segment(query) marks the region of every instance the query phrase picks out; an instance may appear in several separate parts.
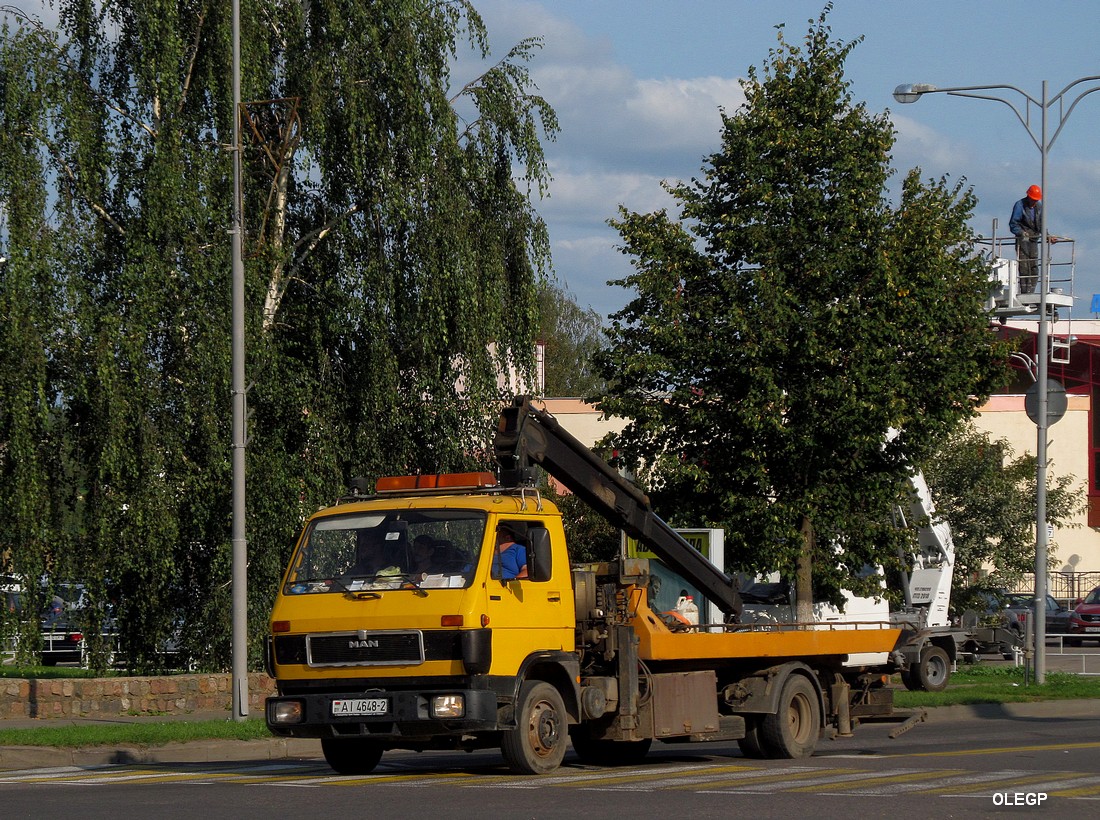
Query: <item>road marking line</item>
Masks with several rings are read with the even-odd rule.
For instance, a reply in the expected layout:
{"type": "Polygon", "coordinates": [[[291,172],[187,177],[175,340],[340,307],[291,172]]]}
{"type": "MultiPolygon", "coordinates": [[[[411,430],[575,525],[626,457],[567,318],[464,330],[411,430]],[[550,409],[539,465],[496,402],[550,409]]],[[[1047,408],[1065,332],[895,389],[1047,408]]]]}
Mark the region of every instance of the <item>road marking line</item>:
{"type": "Polygon", "coordinates": [[[912,757],[945,757],[1015,753],[1027,751],[1047,751],[1054,750],[1058,751],[1080,749],[1100,748],[1100,742],[1083,742],[1070,744],[1060,743],[1041,744],[1022,746],[999,747],[980,749],[937,752],[907,753],[884,755],[883,757],[899,758],[912,757]]]}
{"type": "MultiPolygon", "coordinates": [[[[947,770],[912,770],[890,771],[878,773],[871,771],[864,772],[864,777],[860,779],[849,781],[848,786],[859,789],[861,793],[875,793],[881,791],[886,794],[886,789],[869,789],[859,784],[864,783],[871,784],[875,783],[903,785],[913,785],[912,781],[927,781],[928,779],[939,778],[963,771],[958,769],[949,769],[947,770]]],[[[797,788],[788,789],[787,792],[814,791],[812,787],[805,786],[797,788]]],[[[923,782],[918,785],[926,785],[923,782]]]]}

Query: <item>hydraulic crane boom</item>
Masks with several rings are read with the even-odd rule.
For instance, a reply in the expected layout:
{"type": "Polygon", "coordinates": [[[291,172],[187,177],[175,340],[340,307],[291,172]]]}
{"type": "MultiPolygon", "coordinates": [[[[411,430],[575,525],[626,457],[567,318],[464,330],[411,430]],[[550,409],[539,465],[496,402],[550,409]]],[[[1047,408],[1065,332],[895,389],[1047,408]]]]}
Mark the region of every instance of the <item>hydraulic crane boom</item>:
{"type": "Polygon", "coordinates": [[[495,456],[505,484],[519,479],[530,466],[537,464],[610,522],[643,544],[697,587],[727,615],[739,616],[742,610],[741,598],[733,582],[653,512],[649,498],[582,443],[562,428],[552,415],[532,405],[529,397],[515,397],[514,404],[502,411],[494,443],[495,456]]]}

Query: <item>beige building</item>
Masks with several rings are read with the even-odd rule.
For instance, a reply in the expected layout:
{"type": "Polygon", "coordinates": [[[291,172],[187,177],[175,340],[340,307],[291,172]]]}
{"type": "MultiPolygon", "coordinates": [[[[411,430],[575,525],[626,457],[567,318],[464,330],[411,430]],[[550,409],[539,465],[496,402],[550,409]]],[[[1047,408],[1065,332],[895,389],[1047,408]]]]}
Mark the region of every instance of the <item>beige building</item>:
{"type": "MultiPolygon", "coordinates": [[[[1053,479],[1066,475],[1075,477],[1074,487],[1086,487],[1089,472],[1090,452],[1088,445],[1091,400],[1089,396],[1070,394],[1065,417],[1048,429],[1048,479],[1053,479]]],[[[1008,439],[1016,456],[1036,453],[1036,427],[1026,415],[1023,394],[994,395],[981,409],[979,418],[975,419],[975,427],[988,433],[992,439],[1008,439]]],[[[1072,526],[1055,528],[1051,534],[1049,553],[1057,559],[1056,569],[1062,572],[1100,572],[1100,531],[1088,525],[1088,511],[1077,516],[1072,526]]]]}

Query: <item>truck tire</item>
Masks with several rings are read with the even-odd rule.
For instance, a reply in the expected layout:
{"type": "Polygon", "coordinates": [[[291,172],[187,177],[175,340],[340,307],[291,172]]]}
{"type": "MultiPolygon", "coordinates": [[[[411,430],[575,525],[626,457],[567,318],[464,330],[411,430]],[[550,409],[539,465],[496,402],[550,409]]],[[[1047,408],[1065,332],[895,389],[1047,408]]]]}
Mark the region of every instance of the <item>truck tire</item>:
{"type": "Polygon", "coordinates": [[[946,651],[940,647],[933,645],[928,645],[921,650],[919,662],[916,669],[910,671],[910,675],[919,685],[920,690],[932,692],[939,692],[946,688],[950,677],[951,665],[949,657],[946,651]]]}
{"type": "Polygon", "coordinates": [[[740,750],[746,758],[759,759],[765,759],[766,755],[760,737],[760,717],[753,715],[745,715],[746,731],[745,736],[737,741],[740,750]]]}
{"type": "Polygon", "coordinates": [[[783,685],[776,713],[764,715],[760,725],[759,739],[766,757],[773,759],[788,759],[809,757],[814,751],[821,726],[821,709],[818,695],[810,681],[800,674],[792,674],[783,685]]]}
{"type": "Polygon", "coordinates": [[[505,762],[513,772],[521,774],[547,774],[557,769],[561,764],[568,741],[568,718],[561,695],[552,685],[541,681],[527,681],[522,686],[515,713],[517,727],[503,733],[501,749],[505,762]]]}
{"type": "Polygon", "coordinates": [[[648,753],[652,743],[651,739],[632,741],[614,741],[602,739],[593,739],[588,729],[583,726],[575,726],[569,731],[574,751],[582,763],[600,766],[630,766],[640,764],[648,753]]]}
{"type": "Polygon", "coordinates": [[[920,691],[920,683],[915,679],[910,668],[905,669],[901,670],[900,675],[901,680],[906,689],[912,691],[920,691]]]}
{"type": "Polygon", "coordinates": [[[322,751],[326,761],[334,771],[343,775],[359,775],[368,774],[376,768],[383,754],[382,746],[374,741],[358,738],[321,738],[322,751]]]}

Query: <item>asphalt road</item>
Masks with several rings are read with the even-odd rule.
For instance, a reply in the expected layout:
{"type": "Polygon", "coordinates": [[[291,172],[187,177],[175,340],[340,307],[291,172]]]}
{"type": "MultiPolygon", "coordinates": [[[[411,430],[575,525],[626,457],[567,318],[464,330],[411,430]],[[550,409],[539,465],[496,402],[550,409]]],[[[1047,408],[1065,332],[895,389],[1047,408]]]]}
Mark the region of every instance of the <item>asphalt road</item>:
{"type": "Polygon", "coordinates": [[[1064,818],[1095,817],[1100,809],[1100,708],[1092,700],[988,707],[951,707],[930,712],[930,719],[897,738],[889,739],[890,725],[861,726],[853,737],[821,742],[813,758],[790,761],[761,761],[742,758],[735,744],[657,745],[642,766],[614,769],[583,766],[570,754],[561,770],[547,777],[520,777],[505,771],[499,753],[388,753],[376,773],[362,777],[337,777],[321,760],[316,745],[274,760],[259,744],[242,744],[239,759],[203,762],[166,759],[184,756],[184,748],[162,750],[160,761],[114,765],[59,766],[0,772],[0,804],[6,817],[29,817],[78,812],[86,818],[156,817],[314,817],[346,812],[359,816],[572,818],[582,816],[695,818],[744,816],[979,817],[1019,812],[1064,818]]]}

